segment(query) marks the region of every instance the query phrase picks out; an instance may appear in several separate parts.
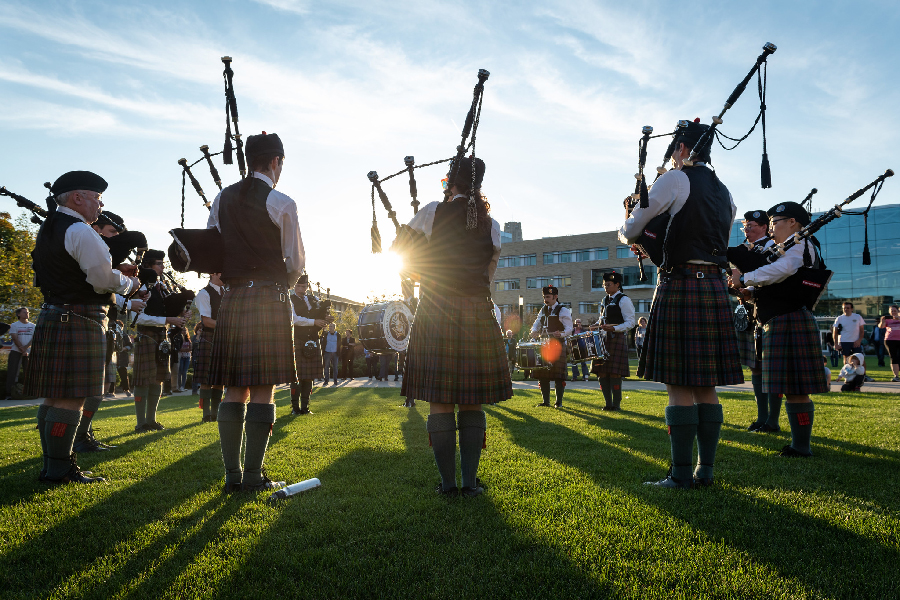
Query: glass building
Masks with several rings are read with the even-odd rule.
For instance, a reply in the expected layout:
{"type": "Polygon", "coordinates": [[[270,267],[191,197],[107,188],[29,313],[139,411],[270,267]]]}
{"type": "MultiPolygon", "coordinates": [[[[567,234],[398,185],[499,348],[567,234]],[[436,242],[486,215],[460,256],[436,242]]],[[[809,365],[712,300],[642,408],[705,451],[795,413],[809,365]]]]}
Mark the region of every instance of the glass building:
{"type": "MultiPolygon", "coordinates": [[[[864,245],[864,220],[862,216],[845,215],[827,224],[815,234],[821,244],[823,257],[828,268],[834,272],[830,282],[814,312],[818,315],[836,315],[841,313],[841,303],[845,300],[853,301],[856,312],[865,317],[874,318],[887,313],[887,306],[900,300],[900,203],[871,208],[868,218],[868,237],[872,265],[863,265],[862,256],[864,245]]],[[[744,241],[741,221],[736,221],[732,228],[730,245],[736,245],[744,241]]],[[[824,213],[820,212],[812,215],[813,221],[824,213]]]]}

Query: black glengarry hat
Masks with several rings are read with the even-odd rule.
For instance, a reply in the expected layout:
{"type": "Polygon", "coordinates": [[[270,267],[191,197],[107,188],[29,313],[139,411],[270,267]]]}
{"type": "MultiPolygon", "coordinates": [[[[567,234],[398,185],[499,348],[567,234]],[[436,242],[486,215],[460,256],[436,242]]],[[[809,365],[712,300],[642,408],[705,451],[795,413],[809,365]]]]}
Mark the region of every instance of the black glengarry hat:
{"type": "Polygon", "coordinates": [[[743,221],[750,221],[755,222],[763,226],[768,226],[769,222],[768,213],[765,211],[758,210],[749,211],[743,214],[743,221]]]}
{"type": "Polygon", "coordinates": [[[466,187],[471,186],[472,182],[473,159],[475,166],[475,184],[474,189],[481,189],[486,167],[484,162],[479,158],[464,157],[459,160],[458,166],[455,159],[451,161],[448,176],[449,185],[465,183],[466,187]]]}
{"type": "Polygon", "coordinates": [[[284,156],[284,148],[282,142],[276,133],[268,134],[264,131],[259,135],[252,135],[247,138],[245,149],[245,154],[249,157],[271,154],[276,154],[280,156],[284,156]]]}
{"type": "Polygon", "coordinates": [[[694,121],[689,121],[686,127],[680,130],[678,137],[678,143],[683,143],[688,147],[697,150],[695,147],[697,143],[703,135],[709,128],[709,126],[704,124],[699,123],[699,119],[695,119],[694,121]]]}
{"type": "Polygon", "coordinates": [[[54,182],[50,188],[51,193],[55,196],[68,192],[76,190],[85,190],[103,194],[109,185],[101,176],[89,171],[71,171],[62,175],[54,182]]]}
{"type": "Polygon", "coordinates": [[[107,225],[113,225],[117,232],[121,233],[127,230],[121,217],[116,214],[109,211],[102,211],[96,223],[94,223],[100,227],[107,225]]]}
{"type": "Polygon", "coordinates": [[[614,272],[608,272],[603,274],[603,280],[612,282],[617,284],[621,286],[623,282],[622,276],[620,273],[612,271],[614,272]]]}
{"type": "Polygon", "coordinates": [[[308,284],[308,275],[307,273],[303,273],[298,280],[297,283],[308,284]]]}
{"type": "Polygon", "coordinates": [[[141,266],[148,267],[153,265],[157,261],[165,259],[166,255],[164,251],[160,250],[148,249],[144,254],[142,259],[141,266]]]}
{"type": "Polygon", "coordinates": [[[541,289],[543,294],[558,295],[558,288],[554,286],[550,285],[551,286],[545,286],[541,289]]]}
{"type": "Polygon", "coordinates": [[[803,206],[795,202],[784,202],[770,208],[767,213],[770,218],[794,218],[803,226],[808,225],[811,220],[810,215],[803,206]]]}

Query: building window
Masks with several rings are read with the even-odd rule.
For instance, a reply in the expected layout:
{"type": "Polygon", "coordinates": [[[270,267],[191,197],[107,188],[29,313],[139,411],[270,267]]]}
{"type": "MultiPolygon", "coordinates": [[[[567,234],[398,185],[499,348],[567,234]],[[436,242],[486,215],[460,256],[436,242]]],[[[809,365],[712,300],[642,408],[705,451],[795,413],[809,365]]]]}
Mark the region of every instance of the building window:
{"type": "Polygon", "coordinates": [[[526,283],[527,289],[540,289],[544,287],[552,285],[558,288],[567,287],[571,287],[571,276],[556,276],[552,277],[537,277],[527,278],[526,283]]]}
{"type": "Polygon", "coordinates": [[[498,268],[525,266],[536,266],[536,254],[527,254],[529,255],[508,256],[500,257],[498,263],[498,268]]]}
{"type": "Polygon", "coordinates": [[[616,250],[616,258],[635,258],[636,256],[631,250],[631,248],[627,246],[618,246],[616,250]]]}
{"type": "Polygon", "coordinates": [[[651,300],[647,299],[637,300],[636,312],[645,313],[650,313],[651,300]]]}
{"type": "Polygon", "coordinates": [[[520,279],[508,279],[504,280],[499,280],[495,281],[495,291],[501,291],[516,290],[520,289],[520,279]]]}
{"type": "Polygon", "coordinates": [[[543,253],[543,264],[553,264],[579,262],[595,260],[606,260],[608,257],[608,248],[594,248],[592,249],[584,249],[567,251],[549,252],[543,253]]]}
{"type": "Polygon", "coordinates": [[[640,281],[640,270],[638,266],[622,267],[623,282],[623,286],[656,285],[657,279],[657,271],[653,267],[648,268],[649,265],[645,265],[645,273],[647,277],[647,281],[643,282],[640,281]]]}
{"type": "Polygon", "coordinates": [[[541,304],[525,304],[525,312],[526,316],[532,314],[539,312],[543,308],[544,304],[540,303],[541,304]]]}
{"type": "Polygon", "coordinates": [[[502,315],[512,314],[516,313],[518,309],[518,305],[510,305],[502,304],[497,306],[498,307],[502,315]]]}
{"type": "Polygon", "coordinates": [[[600,314],[600,304],[596,302],[592,303],[588,302],[580,302],[579,305],[579,313],[584,314],[600,314]]]}

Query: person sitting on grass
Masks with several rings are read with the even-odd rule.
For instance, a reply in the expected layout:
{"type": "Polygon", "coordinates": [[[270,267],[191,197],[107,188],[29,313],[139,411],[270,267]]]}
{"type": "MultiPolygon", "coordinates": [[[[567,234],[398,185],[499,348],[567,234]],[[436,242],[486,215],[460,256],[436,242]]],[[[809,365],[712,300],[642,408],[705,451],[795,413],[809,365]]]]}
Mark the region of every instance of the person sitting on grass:
{"type": "Polygon", "coordinates": [[[828,359],[823,355],[822,359],[829,387],[830,387],[832,380],[832,375],[831,371],[828,367],[828,359]]]}
{"type": "Polygon", "coordinates": [[[866,370],[864,365],[865,357],[862,353],[855,353],[850,358],[850,362],[842,368],[839,375],[839,379],[843,379],[845,383],[841,387],[841,392],[852,391],[860,391],[862,385],[865,380],[865,376],[866,370]]]}

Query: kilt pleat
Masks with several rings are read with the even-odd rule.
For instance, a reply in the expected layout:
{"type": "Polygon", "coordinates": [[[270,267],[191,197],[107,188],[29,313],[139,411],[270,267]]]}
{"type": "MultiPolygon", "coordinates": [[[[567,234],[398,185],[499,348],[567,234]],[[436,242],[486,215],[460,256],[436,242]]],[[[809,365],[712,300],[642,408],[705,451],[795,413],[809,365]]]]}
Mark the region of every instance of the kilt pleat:
{"type": "Polygon", "coordinates": [[[259,385],[272,385],[297,382],[296,375],[290,302],[287,293],[274,286],[232,288],[224,293],[217,317],[216,333],[213,340],[208,379],[209,384],[244,387],[259,385]]]}
{"type": "Polygon", "coordinates": [[[757,356],[755,338],[754,333],[755,329],[755,325],[751,325],[748,329],[742,332],[735,331],[740,357],[740,363],[745,366],[752,369],[760,368],[761,364],[757,356]]]}
{"type": "Polygon", "coordinates": [[[70,311],[95,320],[91,321],[71,315],[66,323],[59,321],[59,313],[43,308],[38,316],[25,377],[24,392],[26,396],[50,398],[79,398],[102,395],[104,390],[104,372],[106,360],[106,339],[107,307],[94,305],[70,305],[70,311]]]}
{"type": "Polygon", "coordinates": [[[630,376],[630,367],[628,357],[628,349],[626,339],[628,333],[613,333],[607,332],[605,339],[605,345],[606,349],[609,353],[609,358],[601,365],[596,361],[593,362],[591,372],[598,375],[598,377],[626,377],[630,376]]]}
{"type": "Polygon", "coordinates": [[[777,393],[795,395],[802,395],[828,392],[829,388],[822,361],[821,340],[814,317],[805,307],[793,312],[773,318],[763,326],[762,351],[762,393],[777,393]]]}
{"type": "Polygon", "coordinates": [[[464,404],[481,404],[503,401],[512,397],[512,388],[504,343],[499,326],[494,316],[492,303],[485,297],[449,297],[426,294],[419,303],[411,332],[401,393],[405,397],[430,402],[464,404]]]}
{"type": "Polygon", "coordinates": [[[152,385],[163,382],[169,377],[169,356],[163,361],[157,360],[157,350],[161,342],[165,340],[167,331],[165,327],[139,326],[137,332],[134,347],[133,387],[152,385]]]}
{"type": "Polygon", "coordinates": [[[323,377],[323,361],[321,344],[317,341],[317,348],[312,358],[307,358],[303,356],[302,351],[306,340],[299,338],[295,330],[295,359],[298,381],[320,379],[323,377]]]}
{"type": "Polygon", "coordinates": [[[638,376],[645,379],[673,385],[703,387],[738,384],[744,381],[726,286],[719,268],[712,265],[683,265],[691,271],[704,273],[704,278],[667,279],[662,272],[654,296],[638,376]]]}
{"type": "Polygon", "coordinates": [[[196,349],[193,353],[194,371],[193,375],[195,384],[204,385],[210,384],[208,380],[212,349],[212,341],[214,338],[215,331],[203,330],[197,337],[196,349]]]}

